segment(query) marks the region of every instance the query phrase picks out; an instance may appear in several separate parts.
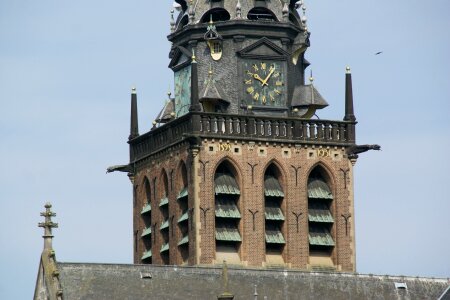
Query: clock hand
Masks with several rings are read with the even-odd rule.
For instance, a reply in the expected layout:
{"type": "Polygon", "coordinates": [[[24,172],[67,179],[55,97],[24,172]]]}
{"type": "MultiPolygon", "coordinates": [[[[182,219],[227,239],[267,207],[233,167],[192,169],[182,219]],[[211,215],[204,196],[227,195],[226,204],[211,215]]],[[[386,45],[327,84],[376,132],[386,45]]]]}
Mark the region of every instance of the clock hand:
{"type": "Polygon", "coordinates": [[[266,76],[265,80],[262,81],[262,85],[268,85],[267,82],[270,78],[274,72],[275,70],[275,68],[271,68],[269,73],[267,77],[266,76]]]}
{"type": "Polygon", "coordinates": [[[253,74],[253,77],[262,83],[263,83],[264,86],[263,79],[257,74],[253,74]]]}

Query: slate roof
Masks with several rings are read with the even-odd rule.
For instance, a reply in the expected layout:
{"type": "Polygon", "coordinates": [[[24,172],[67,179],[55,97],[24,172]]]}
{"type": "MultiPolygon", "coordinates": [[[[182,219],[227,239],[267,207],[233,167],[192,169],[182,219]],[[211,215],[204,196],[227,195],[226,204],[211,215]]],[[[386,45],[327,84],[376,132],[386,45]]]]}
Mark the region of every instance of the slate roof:
{"type": "MultiPolygon", "coordinates": [[[[276,300],[319,299],[323,300],[374,299],[378,300],[405,299],[412,300],[437,299],[442,295],[449,285],[449,281],[445,279],[436,279],[408,277],[382,276],[327,272],[314,272],[287,270],[248,269],[228,267],[229,290],[236,300],[245,299],[254,299],[255,284],[260,299],[276,300]],[[396,288],[396,282],[406,284],[406,289],[396,288]]],[[[141,265],[93,264],[57,263],[60,271],[60,280],[64,299],[76,300],[87,299],[117,299],[128,300],[151,299],[215,299],[223,292],[222,285],[222,267],[192,267],[141,265]]]]}
{"type": "Polygon", "coordinates": [[[329,105],[327,102],[313,85],[301,85],[295,87],[293,95],[291,107],[303,107],[313,105],[318,108],[323,108],[329,105]]]}

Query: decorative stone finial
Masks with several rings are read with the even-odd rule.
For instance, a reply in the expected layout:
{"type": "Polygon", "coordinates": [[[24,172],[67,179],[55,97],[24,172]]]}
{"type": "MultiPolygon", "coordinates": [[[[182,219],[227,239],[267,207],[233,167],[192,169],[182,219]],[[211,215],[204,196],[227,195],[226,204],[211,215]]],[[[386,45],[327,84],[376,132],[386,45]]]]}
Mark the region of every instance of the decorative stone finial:
{"type": "Polygon", "coordinates": [[[285,2],[283,7],[282,12],[283,20],[287,22],[289,19],[289,7],[287,2],[285,2]]]}
{"type": "Polygon", "coordinates": [[[346,68],[346,74],[351,74],[351,69],[348,65],[346,68]]]}
{"type": "Polygon", "coordinates": [[[46,211],[39,214],[44,217],[45,217],[45,222],[42,222],[38,224],[38,226],[44,228],[44,236],[43,234],[44,242],[44,249],[52,249],[52,239],[53,237],[52,232],[52,228],[58,228],[58,224],[53,222],[51,218],[56,216],[56,213],[52,212],[51,209],[52,206],[49,202],[45,204],[46,211]]]}
{"type": "Polygon", "coordinates": [[[170,28],[171,32],[174,32],[176,28],[176,23],[174,19],[174,11],[173,9],[169,12],[171,13],[170,28]]]}
{"type": "Polygon", "coordinates": [[[195,50],[193,47],[192,52],[192,63],[197,63],[195,54],[195,50]]]}
{"type": "Polygon", "coordinates": [[[132,86],[131,91],[132,94],[136,94],[136,87],[134,86],[132,86]]]}
{"type": "Polygon", "coordinates": [[[240,0],[238,0],[236,7],[236,19],[240,19],[242,18],[242,14],[241,9],[242,11],[240,0]]]}
{"type": "Polygon", "coordinates": [[[194,23],[195,19],[195,12],[194,7],[193,0],[190,0],[189,3],[189,14],[188,12],[189,18],[189,23],[192,24],[194,23]]]}

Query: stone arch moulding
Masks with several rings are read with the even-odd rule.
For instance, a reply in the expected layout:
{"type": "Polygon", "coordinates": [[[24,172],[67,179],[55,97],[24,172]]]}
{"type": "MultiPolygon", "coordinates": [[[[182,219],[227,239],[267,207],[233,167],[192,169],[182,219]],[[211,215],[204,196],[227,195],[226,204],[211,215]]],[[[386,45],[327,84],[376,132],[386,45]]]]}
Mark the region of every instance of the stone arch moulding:
{"type": "Polygon", "coordinates": [[[167,172],[165,168],[164,167],[161,171],[159,178],[161,184],[159,188],[158,189],[159,191],[158,196],[161,197],[165,196],[168,197],[169,195],[169,177],[167,172]]]}
{"type": "MultiPolygon", "coordinates": [[[[271,158],[264,166],[264,167],[262,171],[263,176],[265,174],[267,170],[272,164],[276,166],[276,168],[280,171],[281,175],[282,183],[283,183],[283,187],[286,189],[288,174],[285,169],[285,168],[282,163],[279,162],[277,158],[271,158]]],[[[284,191],[285,193],[287,192],[285,191],[284,191]]]]}
{"type": "Polygon", "coordinates": [[[303,183],[307,185],[309,177],[312,171],[316,169],[317,168],[322,168],[325,172],[328,178],[324,178],[329,182],[327,182],[330,186],[334,195],[336,195],[336,175],[332,168],[325,162],[321,161],[318,161],[308,168],[306,174],[306,182],[303,183]]]}
{"type": "MultiPolygon", "coordinates": [[[[214,167],[213,172],[212,174],[216,174],[218,168],[222,163],[227,162],[231,165],[236,173],[237,174],[233,174],[237,180],[238,184],[240,188],[243,186],[244,176],[242,176],[243,173],[241,168],[238,162],[235,161],[234,158],[233,158],[229,156],[224,156],[218,161],[214,167]]],[[[234,170],[229,170],[232,171],[234,170]]]]}
{"type": "Polygon", "coordinates": [[[227,21],[231,19],[231,16],[229,12],[225,9],[220,7],[216,7],[209,10],[204,13],[200,19],[200,23],[207,23],[211,21],[211,17],[212,15],[212,20],[215,24],[215,22],[227,21]]]}

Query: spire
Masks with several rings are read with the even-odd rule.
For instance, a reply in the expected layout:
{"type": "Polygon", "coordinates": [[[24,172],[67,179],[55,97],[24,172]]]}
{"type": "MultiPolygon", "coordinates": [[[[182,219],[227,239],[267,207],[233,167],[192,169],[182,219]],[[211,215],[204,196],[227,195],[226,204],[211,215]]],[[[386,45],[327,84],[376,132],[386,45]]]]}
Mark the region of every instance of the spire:
{"type": "Polygon", "coordinates": [[[46,203],[45,205],[46,211],[39,214],[44,217],[45,217],[45,222],[42,222],[38,224],[38,226],[44,228],[44,236],[43,234],[44,242],[44,250],[51,250],[52,248],[52,239],[53,237],[52,232],[52,228],[58,228],[58,224],[52,222],[51,218],[56,216],[56,213],[51,212],[51,207],[52,207],[51,203],[46,203]]]}
{"type": "Polygon", "coordinates": [[[128,139],[130,140],[136,138],[138,135],[139,137],[138,122],[137,102],[136,88],[132,86],[131,99],[131,111],[130,130],[130,134],[128,139]]]}
{"type": "Polygon", "coordinates": [[[346,67],[346,75],[345,96],[345,112],[344,121],[352,121],[352,122],[356,121],[356,118],[354,114],[353,101],[352,84],[352,80],[350,67],[346,67]]]}
{"type": "Polygon", "coordinates": [[[189,109],[189,111],[200,111],[199,97],[198,84],[198,76],[197,63],[195,53],[195,48],[193,48],[192,51],[191,75],[191,105],[189,109]]]}

